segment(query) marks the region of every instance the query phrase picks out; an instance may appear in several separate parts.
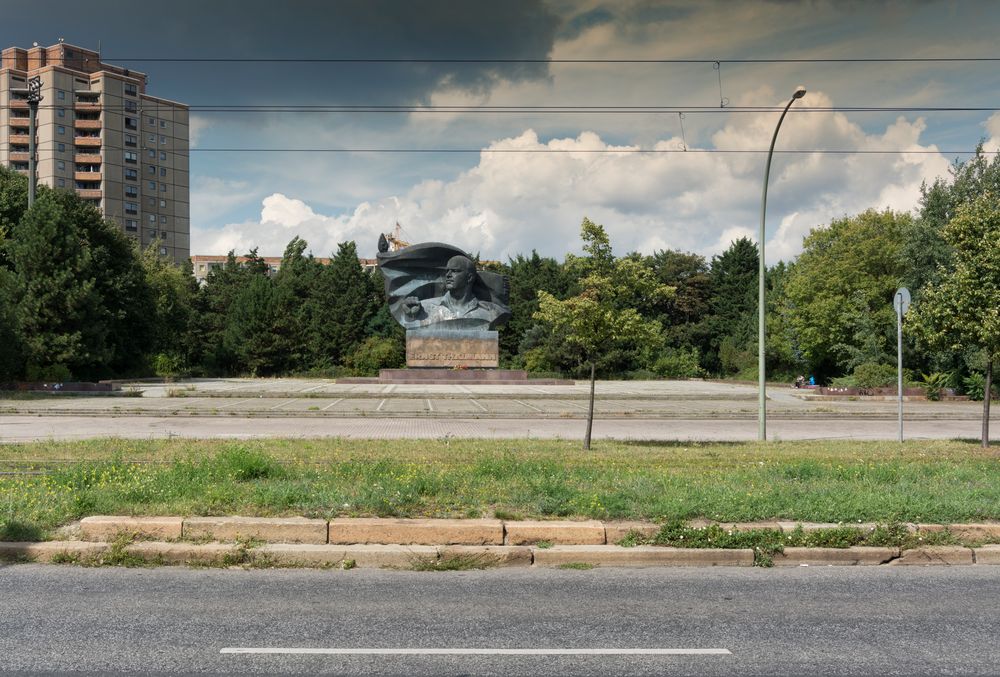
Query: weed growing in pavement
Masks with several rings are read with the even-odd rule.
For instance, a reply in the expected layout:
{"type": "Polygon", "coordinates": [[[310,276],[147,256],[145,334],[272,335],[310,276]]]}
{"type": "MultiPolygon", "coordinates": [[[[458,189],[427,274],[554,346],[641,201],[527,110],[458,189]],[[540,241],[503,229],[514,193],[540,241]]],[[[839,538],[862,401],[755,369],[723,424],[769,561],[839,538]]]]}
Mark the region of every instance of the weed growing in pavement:
{"type": "Polygon", "coordinates": [[[634,547],[645,544],[649,539],[640,532],[636,530],[629,530],[624,537],[617,542],[617,545],[624,547],[634,547]]]}
{"type": "Polygon", "coordinates": [[[543,540],[535,542],[534,546],[540,549],[549,549],[553,547],[553,543],[548,540],[543,540]]]}
{"type": "Polygon", "coordinates": [[[568,562],[570,563],[559,564],[556,568],[568,570],[589,570],[593,569],[597,566],[591,563],[581,562],[568,562]]]}
{"type": "Polygon", "coordinates": [[[129,552],[127,547],[134,542],[137,535],[123,531],[118,533],[109,544],[109,548],[104,552],[88,556],[80,559],[79,564],[90,567],[103,566],[145,567],[160,566],[162,562],[159,556],[149,560],[129,552]]]}
{"type": "Polygon", "coordinates": [[[488,569],[497,566],[498,562],[497,557],[484,553],[476,553],[472,554],[456,554],[444,556],[436,559],[424,558],[413,558],[410,568],[415,571],[460,571],[488,569]]]}
{"type": "Polygon", "coordinates": [[[494,518],[507,521],[519,521],[524,519],[521,514],[501,509],[494,510],[494,518]]]}
{"type": "Polygon", "coordinates": [[[341,563],[340,568],[343,570],[350,570],[356,568],[357,564],[355,559],[344,559],[341,563]]]}
{"type": "Polygon", "coordinates": [[[54,554],[48,561],[53,564],[79,564],[81,560],[80,555],[74,552],[65,551],[54,554]]]}

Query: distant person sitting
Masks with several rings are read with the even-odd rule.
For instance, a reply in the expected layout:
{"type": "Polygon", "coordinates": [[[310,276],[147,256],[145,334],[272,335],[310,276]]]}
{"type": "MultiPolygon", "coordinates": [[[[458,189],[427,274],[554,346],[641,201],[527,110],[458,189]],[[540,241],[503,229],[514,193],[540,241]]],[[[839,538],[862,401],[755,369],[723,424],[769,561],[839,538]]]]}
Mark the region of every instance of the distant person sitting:
{"type": "Polygon", "coordinates": [[[433,325],[439,325],[444,328],[450,324],[466,328],[491,329],[509,319],[509,310],[493,302],[479,299],[474,295],[474,286],[477,280],[477,275],[474,262],[467,257],[459,255],[448,260],[443,278],[445,292],[442,296],[421,301],[415,296],[409,296],[403,300],[403,307],[407,328],[427,327],[433,325]]]}

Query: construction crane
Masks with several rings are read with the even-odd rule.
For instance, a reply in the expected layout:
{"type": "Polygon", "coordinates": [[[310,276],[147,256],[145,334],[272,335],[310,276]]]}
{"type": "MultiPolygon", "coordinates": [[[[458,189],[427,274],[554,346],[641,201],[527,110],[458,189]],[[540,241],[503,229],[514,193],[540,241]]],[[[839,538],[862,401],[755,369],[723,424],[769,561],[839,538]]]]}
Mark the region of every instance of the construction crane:
{"type": "Polygon", "coordinates": [[[398,221],[397,221],[393,230],[389,233],[384,233],[380,235],[379,250],[384,251],[390,250],[394,252],[406,247],[411,244],[401,238],[401,227],[398,221]],[[382,244],[383,240],[385,241],[386,249],[382,250],[382,244]]]}

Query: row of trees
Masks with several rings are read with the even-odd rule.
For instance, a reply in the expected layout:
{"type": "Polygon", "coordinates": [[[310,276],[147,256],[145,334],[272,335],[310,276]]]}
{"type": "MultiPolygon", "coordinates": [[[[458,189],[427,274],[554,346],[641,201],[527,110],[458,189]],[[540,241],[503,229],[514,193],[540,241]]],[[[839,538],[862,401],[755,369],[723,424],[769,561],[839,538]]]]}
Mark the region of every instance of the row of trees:
{"type": "MultiPolygon", "coordinates": [[[[354,242],[342,243],[328,266],[318,263],[298,236],[288,244],[279,273],[272,276],[255,250],[239,265],[234,254],[199,287],[188,268],[176,268],[150,251],[139,252],[127,237],[71,193],[41,189],[33,209],[27,210],[24,178],[0,169],[0,337],[7,349],[0,354],[0,381],[27,378],[92,379],[151,373],[194,375],[369,372],[404,363],[403,333],[387,312],[380,275],[362,270],[354,242]]],[[[982,392],[997,333],[998,227],[990,218],[1000,186],[1000,161],[981,154],[924,189],[917,214],[871,211],[839,219],[810,233],[796,262],[773,265],[767,272],[768,373],[778,380],[804,374],[866,385],[894,380],[895,320],[891,299],[896,288],[907,285],[914,294],[913,331],[906,331],[907,364],[914,374],[950,374],[955,385],[982,392]],[[976,260],[964,258],[970,247],[978,252],[976,260]]],[[[616,256],[604,227],[583,219],[583,255],[567,255],[562,262],[538,254],[518,255],[493,268],[510,276],[512,320],[501,332],[501,354],[504,365],[581,377],[593,366],[601,376],[668,377],[713,376],[755,378],[757,347],[757,246],[748,239],[737,240],[722,254],[710,258],[674,250],[616,256]]]]}

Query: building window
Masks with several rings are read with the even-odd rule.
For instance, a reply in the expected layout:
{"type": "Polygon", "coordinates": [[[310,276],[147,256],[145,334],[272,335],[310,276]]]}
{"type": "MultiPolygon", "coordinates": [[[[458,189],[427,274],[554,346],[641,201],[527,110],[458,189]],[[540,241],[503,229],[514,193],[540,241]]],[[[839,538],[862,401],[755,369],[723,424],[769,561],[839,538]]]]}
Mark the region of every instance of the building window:
{"type": "Polygon", "coordinates": [[[60,100],[65,100],[65,91],[61,90],[57,90],[57,99],[60,100]]]}
{"type": "Polygon", "coordinates": [[[167,248],[162,246],[159,249],[159,253],[162,257],[167,255],[167,248]]]}
{"type": "Polygon", "coordinates": [[[155,209],[156,205],[156,199],[153,197],[148,197],[147,200],[147,205],[151,208],[155,209]]]}
{"type": "Polygon", "coordinates": [[[162,199],[160,199],[160,208],[165,208],[166,206],[166,200],[162,199]]]}
{"type": "Polygon", "coordinates": [[[147,165],[147,169],[148,173],[155,175],[156,173],[156,166],[154,165],[147,165]]]}
{"type": "Polygon", "coordinates": [[[136,118],[125,116],[125,125],[126,129],[136,130],[138,128],[138,124],[136,118]]]}
{"type": "Polygon", "coordinates": [[[160,175],[161,177],[165,177],[167,174],[167,168],[163,167],[160,167],[160,175]]]}
{"type": "Polygon", "coordinates": [[[134,83],[124,83],[124,94],[131,96],[137,96],[137,85],[134,83]]]}
{"type": "Polygon", "coordinates": [[[65,127],[61,125],[57,126],[57,132],[60,136],[65,134],[65,127]]]}
{"type": "Polygon", "coordinates": [[[149,190],[154,191],[156,190],[156,182],[154,181],[148,181],[148,186],[149,190]]]}
{"type": "Polygon", "coordinates": [[[136,169],[126,168],[124,171],[124,179],[131,181],[136,181],[138,173],[136,169]]]}
{"type": "Polygon", "coordinates": [[[137,153],[130,151],[125,151],[124,156],[125,162],[131,164],[137,164],[137,153]]]}
{"type": "Polygon", "coordinates": [[[159,141],[161,145],[165,145],[167,142],[167,138],[164,134],[159,136],[159,141]]]}
{"type": "Polygon", "coordinates": [[[160,191],[162,192],[166,192],[167,190],[167,184],[163,183],[161,183],[160,186],[160,191]]]}
{"type": "Polygon", "coordinates": [[[166,224],[167,222],[167,217],[164,215],[160,215],[160,217],[159,219],[161,224],[166,224]]]}
{"type": "Polygon", "coordinates": [[[58,117],[63,118],[65,117],[65,109],[63,108],[59,108],[57,112],[58,117]]]}
{"type": "Polygon", "coordinates": [[[164,120],[160,120],[160,127],[162,128],[166,128],[167,126],[167,122],[164,120]]]}
{"type": "Polygon", "coordinates": [[[58,187],[63,188],[65,187],[65,179],[61,178],[59,178],[58,180],[57,178],[57,183],[58,187]]]}
{"type": "Polygon", "coordinates": [[[65,144],[63,143],[59,143],[58,142],[57,147],[58,152],[65,152],[65,144]]]}
{"type": "Polygon", "coordinates": [[[124,102],[124,111],[134,113],[138,110],[137,102],[130,100],[126,99],[124,102]]]}
{"type": "Polygon", "coordinates": [[[148,214],[148,219],[150,223],[156,223],[156,218],[157,218],[155,214],[148,214]]]}
{"type": "Polygon", "coordinates": [[[138,230],[138,221],[133,219],[126,219],[125,224],[125,230],[134,232],[138,230]]]}
{"type": "Polygon", "coordinates": [[[64,170],[66,169],[66,165],[64,161],[57,161],[57,169],[60,170],[64,170]]]}
{"type": "Polygon", "coordinates": [[[125,202],[125,213],[131,215],[138,215],[138,204],[133,202],[125,202]]]}
{"type": "Polygon", "coordinates": [[[126,197],[134,198],[138,198],[138,190],[137,186],[126,185],[124,189],[124,193],[126,197]]]}
{"type": "Polygon", "coordinates": [[[148,156],[155,159],[156,155],[156,153],[155,149],[151,148],[147,150],[147,152],[148,156]]]}
{"type": "Polygon", "coordinates": [[[160,160],[162,161],[166,161],[167,157],[167,155],[165,151],[160,151],[160,160]]]}
{"type": "Polygon", "coordinates": [[[148,138],[149,143],[154,144],[156,143],[156,134],[150,134],[149,133],[148,138]]]}
{"type": "Polygon", "coordinates": [[[135,135],[125,134],[124,139],[125,146],[130,147],[137,147],[137,138],[135,135]]]}

